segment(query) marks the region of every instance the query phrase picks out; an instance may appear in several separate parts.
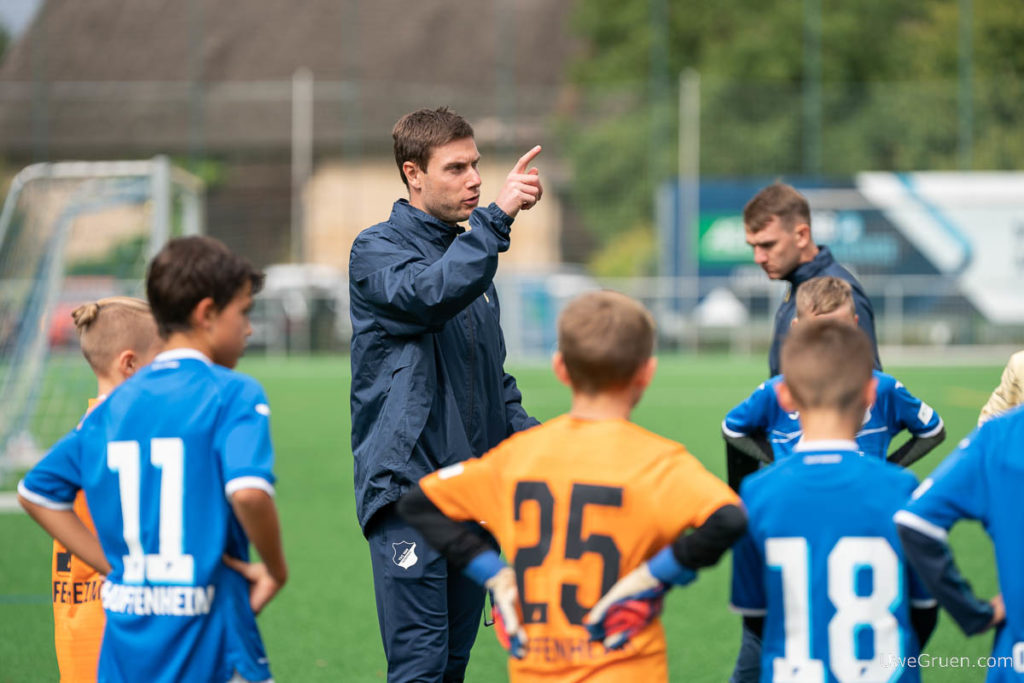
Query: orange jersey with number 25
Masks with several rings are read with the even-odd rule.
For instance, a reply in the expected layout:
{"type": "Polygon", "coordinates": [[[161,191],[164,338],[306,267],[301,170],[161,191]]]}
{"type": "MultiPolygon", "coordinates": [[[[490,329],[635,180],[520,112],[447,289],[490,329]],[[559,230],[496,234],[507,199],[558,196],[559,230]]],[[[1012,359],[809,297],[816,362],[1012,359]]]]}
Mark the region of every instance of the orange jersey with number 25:
{"type": "Polygon", "coordinates": [[[437,471],[420,481],[423,492],[447,516],[456,520],[482,520],[497,539],[516,572],[525,629],[529,640],[525,659],[508,662],[512,681],[667,681],[666,643],[660,619],[642,631],[623,650],[606,652],[600,643],[590,643],[582,619],[596,601],[619,579],[673,541],[686,529],[700,525],[721,506],[740,502],[730,488],[707,471],[682,445],[658,436],[626,420],[584,420],[565,415],[508,438],[484,456],[437,471]]]}

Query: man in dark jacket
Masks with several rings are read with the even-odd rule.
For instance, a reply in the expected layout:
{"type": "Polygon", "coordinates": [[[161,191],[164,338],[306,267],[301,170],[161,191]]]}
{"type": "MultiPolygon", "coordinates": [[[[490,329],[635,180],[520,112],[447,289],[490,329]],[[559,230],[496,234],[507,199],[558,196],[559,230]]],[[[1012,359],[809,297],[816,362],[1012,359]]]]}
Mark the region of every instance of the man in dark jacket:
{"type": "Polygon", "coordinates": [[[816,245],[811,235],[810,212],[807,200],[791,186],[777,182],[758,192],[745,206],[743,214],[747,243],[753,248],[754,262],[762,267],[770,279],[788,281],[790,287],[776,313],[769,359],[770,377],[779,375],[779,353],[796,312],[796,291],[803,282],[820,276],[833,276],[849,282],[852,288],[858,323],[871,340],[875,355],[875,369],[881,370],[875,334],[873,308],[861,285],[851,273],[835,261],[828,247],[816,245]]]}
{"type": "Polygon", "coordinates": [[[524,411],[514,377],[504,372],[505,346],[499,323],[499,306],[493,282],[500,252],[508,250],[512,220],[520,210],[530,209],[542,196],[538,169],[528,167],[541,148],[535,147],[517,162],[493,204],[478,209],[481,181],[477,168],[479,157],[470,125],[454,112],[443,109],[414,111],[398,121],[393,130],[395,158],[410,198],[396,201],[389,219],[360,233],[352,247],[349,271],[353,330],[351,404],[357,516],[370,545],[379,622],[391,681],[462,681],[485,599],[482,589],[456,571],[394,512],[394,503],[425,474],[483,453],[513,433],[538,424],[524,411]],[[458,224],[468,219],[470,230],[458,224]]]}

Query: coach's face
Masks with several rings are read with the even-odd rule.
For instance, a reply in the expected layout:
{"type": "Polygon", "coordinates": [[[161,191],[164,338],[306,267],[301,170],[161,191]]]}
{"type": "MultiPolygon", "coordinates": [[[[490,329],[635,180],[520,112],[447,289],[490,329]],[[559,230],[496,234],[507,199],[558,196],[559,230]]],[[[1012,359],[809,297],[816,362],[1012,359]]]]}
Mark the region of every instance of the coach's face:
{"type": "Polygon", "coordinates": [[[410,204],[445,222],[453,224],[467,219],[479,203],[481,180],[477,167],[480,157],[474,138],[463,138],[432,149],[426,169],[421,169],[413,162],[407,161],[403,166],[410,189],[410,204]]]}
{"type": "Polygon", "coordinates": [[[761,266],[771,280],[783,279],[799,265],[802,253],[810,241],[810,228],[805,222],[788,228],[776,215],[759,231],[746,230],[746,241],[753,249],[754,262],[761,266]]]}

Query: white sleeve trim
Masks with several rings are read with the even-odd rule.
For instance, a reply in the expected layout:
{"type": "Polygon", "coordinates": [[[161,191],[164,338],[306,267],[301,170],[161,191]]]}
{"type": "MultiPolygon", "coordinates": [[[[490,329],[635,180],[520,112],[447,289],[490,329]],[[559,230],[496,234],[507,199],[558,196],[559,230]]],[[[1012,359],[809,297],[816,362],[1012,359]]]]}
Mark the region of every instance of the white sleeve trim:
{"type": "Polygon", "coordinates": [[[272,497],[276,494],[273,484],[259,476],[241,476],[233,479],[227,482],[225,488],[225,493],[229,497],[239,490],[248,489],[257,489],[262,490],[272,497]]]}
{"type": "Polygon", "coordinates": [[[915,530],[939,541],[946,542],[948,537],[948,531],[937,525],[930,522],[907,510],[900,510],[894,515],[893,519],[896,524],[915,530]]]}
{"type": "Polygon", "coordinates": [[[751,608],[739,607],[731,603],[729,605],[730,611],[745,616],[765,616],[767,611],[765,608],[751,608]]]}
{"type": "Polygon", "coordinates": [[[944,427],[944,423],[940,417],[938,423],[934,428],[929,430],[925,432],[915,434],[915,436],[922,438],[926,438],[934,436],[940,432],[944,427]]]}
{"type": "Polygon", "coordinates": [[[30,502],[39,506],[54,510],[73,510],[73,502],[57,501],[51,499],[34,492],[27,488],[23,479],[18,483],[18,494],[30,502]]]}
{"type": "Polygon", "coordinates": [[[915,608],[931,608],[937,606],[938,604],[937,600],[933,598],[929,598],[925,599],[911,599],[911,606],[915,608]]]}
{"type": "Polygon", "coordinates": [[[734,438],[739,438],[746,437],[747,434],[730,429],[727,425],[725,420],[723,420],[722,425],[722,432],[727,436],[734,438]]]}

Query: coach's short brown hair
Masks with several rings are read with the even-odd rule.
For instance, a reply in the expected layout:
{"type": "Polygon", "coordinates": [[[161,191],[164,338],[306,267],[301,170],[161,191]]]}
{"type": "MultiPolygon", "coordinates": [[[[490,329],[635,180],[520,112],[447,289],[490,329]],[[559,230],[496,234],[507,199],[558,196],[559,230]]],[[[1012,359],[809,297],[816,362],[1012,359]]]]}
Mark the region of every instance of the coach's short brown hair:
{"type": "Polygon", "coordinates": [[[625,386],[653,353],[655,329],[653,317],[642,304],[618,292],[604,290],[584,294],[571,301],[558,318],[558,348],[561,353],[574,390],[589,394],[625,386]]]}
{"type": "Polygon", "coordinates": [[[395,125],[392,132],[395,158],[403,183],[408,187],[408,182],[402,165],[407,161],[413,161],[421,169],[426,170],[433,149],[453,141],[474,137],[474,131],[465,119],[447,107],[441,107],[437,109],[421,109],[405,115],[395,125]]]}
{"type": "Polygon", "coordinates": [[[847,281],[831,276],[824,276],[811,279],[801,284],[797,290],[796,299],[796,309],[798,318],[809,317],[831,313],[846,305],[854,315],[856,311],[851,285],[847,281]]]}
{"type": "Polygon", "coordinates": [[[262,288],[265,276],[246,259],[236,254],[220,241],[206,236],[193,236],[174,239],[168,242],[149,264],[146,281],[147,297],[160,334],[165,339],[173,332],[191,330],[190,315],[200,301],[208,297],[212,298],[217,309],[222,310],[242,289],[246,283],[251,283],[253,296],[262,288]]]}
{"type": "Polygon", "coordinates": [[[762,229],[775,217],[779,218],[783,227],[789,230],[801,223],[810,224],[810,210],[806,198],[791,186],[777,181],[759,191],[744,207],[743,216],[744,224],[747,231],[755,233],[762,229]]]}
{"type": "Polygon", "coordinates": [[[872,377],[874,355],[871,343],[867,336],[859,327],[828,319],[821,320],[813,319],[794,327],[787,337],[781,350],[781,368],[785,383],[800,409],[831,409],[845,415],[866,408],[860,403],[864,388],[872,377]]]}

